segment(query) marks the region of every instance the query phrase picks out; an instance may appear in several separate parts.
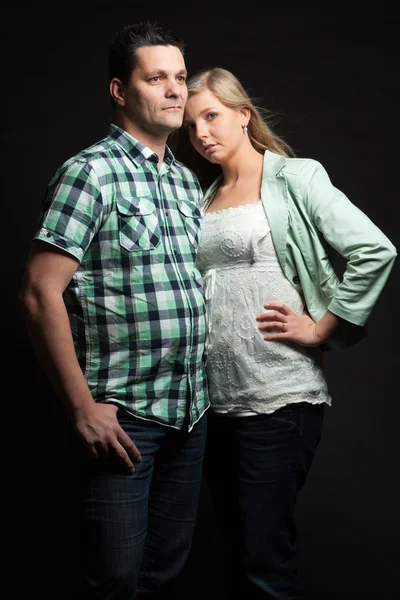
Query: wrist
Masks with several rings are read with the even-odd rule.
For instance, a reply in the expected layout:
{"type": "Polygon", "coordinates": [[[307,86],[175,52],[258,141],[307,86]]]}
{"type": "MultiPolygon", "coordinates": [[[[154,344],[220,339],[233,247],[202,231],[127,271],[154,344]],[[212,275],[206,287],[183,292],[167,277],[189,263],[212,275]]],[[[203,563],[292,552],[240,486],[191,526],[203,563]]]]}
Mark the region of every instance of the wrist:
{"type": "Polygon", "coordinates": [[[91,400],[80,403],[79,405],[69,406],[67,410],[69,420],[74,424],[82,420],[87,420],[93,412],[96,406],[96,404],[93,399],[89,399],[91,400]]]}
{"type": "Polygon", "coordinates": [[[328,340],[328,339],[333,332],[338,326],[341,319],[333,313],[328,310],[324,315],[319,321],[315,323],[315,330],[314,328],[315,338],[319,344],[321,344],[328,340]]]}
{"type": "Polygon", "coordinates": [[[319,345],[323,343],[328,339],[329,335],[319,323],[315,323],[314,326],[313,336],[316,345],[319,345]]]}

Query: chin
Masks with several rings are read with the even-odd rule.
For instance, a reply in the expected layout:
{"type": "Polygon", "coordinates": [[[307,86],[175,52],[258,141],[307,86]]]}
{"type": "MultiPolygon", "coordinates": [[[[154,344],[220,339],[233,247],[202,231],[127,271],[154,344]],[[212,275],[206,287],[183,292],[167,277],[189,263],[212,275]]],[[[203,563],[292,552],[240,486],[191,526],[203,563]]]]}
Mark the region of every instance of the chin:
{"type": "Polygon", "coordinates": [[[173,131],[181,128],[183,121],[183,119],[181,118],[176,118],[174,119],[172,118],[165,122],[164,123],[165,128],[170,130],[173,131]]]}
{"type": "MultiPolygon", "coordinates": [[[[216,156],[215,153],[210,155],[201,153],[204,158],[209,162],[213,163],[214,164],[221,164],[221,158],[220,156],[216,156]]],[[[217,152],[216,154],[218,154],[217,152]]]]}

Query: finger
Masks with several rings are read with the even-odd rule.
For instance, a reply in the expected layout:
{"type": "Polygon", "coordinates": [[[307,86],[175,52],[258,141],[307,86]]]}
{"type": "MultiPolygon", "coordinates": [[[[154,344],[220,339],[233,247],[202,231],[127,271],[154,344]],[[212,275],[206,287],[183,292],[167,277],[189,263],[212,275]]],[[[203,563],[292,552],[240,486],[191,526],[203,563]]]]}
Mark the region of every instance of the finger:
{"type": "Polygon", "coordinates": [[[138,463],[141,459],[141,455],[137,447],[125,431],[121,427],[121,430],[117,437],[118,440],[132,461],[138,463]]]}
{"type": "Polygon", "coordinates": [[[95,459],[99,458],[98,452],[94,444],[92,444],[84,443],[84,447],[86,452],[87,452],[89,458],[91,459],[95,459]]]}
{"type": "Polygon", "coordinates": [[[275,311],[271,310],[270,312],[266,313],[262,313],[256,316],[256,320],[259,321],[280,321],[284,319],[285,315],[277,311],[275,311]]]}
{"type": "Polygon", "coordinates": [[[105,445],[100,441],[96,442],[95,441],[94,447],[96,451],[96,457],[99,458],[103,458],[107,456],[108,456],[109,450],[107,445],[105,445]]]}
{"type": "Polygon", "coordinates": [[[267,331],[273,329],[277,329],[279,334],[279,332],[286,332],[287,328],[287,324],[285,322],[277,321],[272,321],[274,322],[270,322],[264,323],[258,326],[259,331],[267,331]]]}
{"type": "Polygon", "coordinates": [[[269,302],[264,304],[264,308],[271,310],[275,310],[278,311],[283,314],[288,315],[292,313],[291,309],[286,305],[284,303],[274,302],[269,302]]]}
{"type": "Polygon", "coordinates": [[[114,450],[120,463],[121,463],[123,467],[127,472],[131,474],[135,471],[135,467],[128,454],[125,450],[120,444],[119,446],[114,448],[114,450]]]}
{"type": "Polygon", "coordinates": [[[281,333],[270,333],[266,335],[262,336],[265,341],[290,340],[289,341],[291,340],[291,336],[287,332],[283,332],[281,333]]]}

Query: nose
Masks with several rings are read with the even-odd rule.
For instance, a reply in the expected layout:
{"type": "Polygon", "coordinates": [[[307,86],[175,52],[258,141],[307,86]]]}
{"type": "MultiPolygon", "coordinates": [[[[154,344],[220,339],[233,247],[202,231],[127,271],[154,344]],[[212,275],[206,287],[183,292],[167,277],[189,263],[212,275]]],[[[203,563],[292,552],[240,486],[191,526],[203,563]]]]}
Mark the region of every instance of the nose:
{"type": "Polygon", "coordinates": [[[174,78],[170,78],[168,81],[168,85],[166,91],[166,97],[177,97],[181,96],[183,87],[182,83],[180,83],[174,78]]]}
{"type": "Polygon", "coordinates": [[[197,140],[202,141],[206,140],[208,136],[208,132],[206,124],[203,122],[201,122],[196,125],[195,135],[197,140]]]}

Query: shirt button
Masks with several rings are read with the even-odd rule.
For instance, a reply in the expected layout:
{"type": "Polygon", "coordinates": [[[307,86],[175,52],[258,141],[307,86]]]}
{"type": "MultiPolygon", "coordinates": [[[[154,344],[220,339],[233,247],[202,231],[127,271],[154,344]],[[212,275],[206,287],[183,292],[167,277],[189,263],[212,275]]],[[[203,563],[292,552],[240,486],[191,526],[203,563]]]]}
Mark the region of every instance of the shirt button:
{"type": "Polygon", "coordinates": [[[48,232],[47,234],[46,232],[46,237],[50,238],[51,236],[52,238],[52,234],[48,232]]]}
{"type": "Polygon", "coordinates": [[[189,281],[185,281],[185,287],[188,289],[190,289],[191,285],[189,281]]]}
{"type": "Polygon", "coordinates": [[[293,283],[298,284],[300,283],[300,277],[299,279],[298,275],[295,275],[293,278],[293,283]]]}
{"type": "Polygon", "coordinates": [[[168,217],[169,217],[169,212],[167,211],[165,211],[165,216],[168,217]]]}

